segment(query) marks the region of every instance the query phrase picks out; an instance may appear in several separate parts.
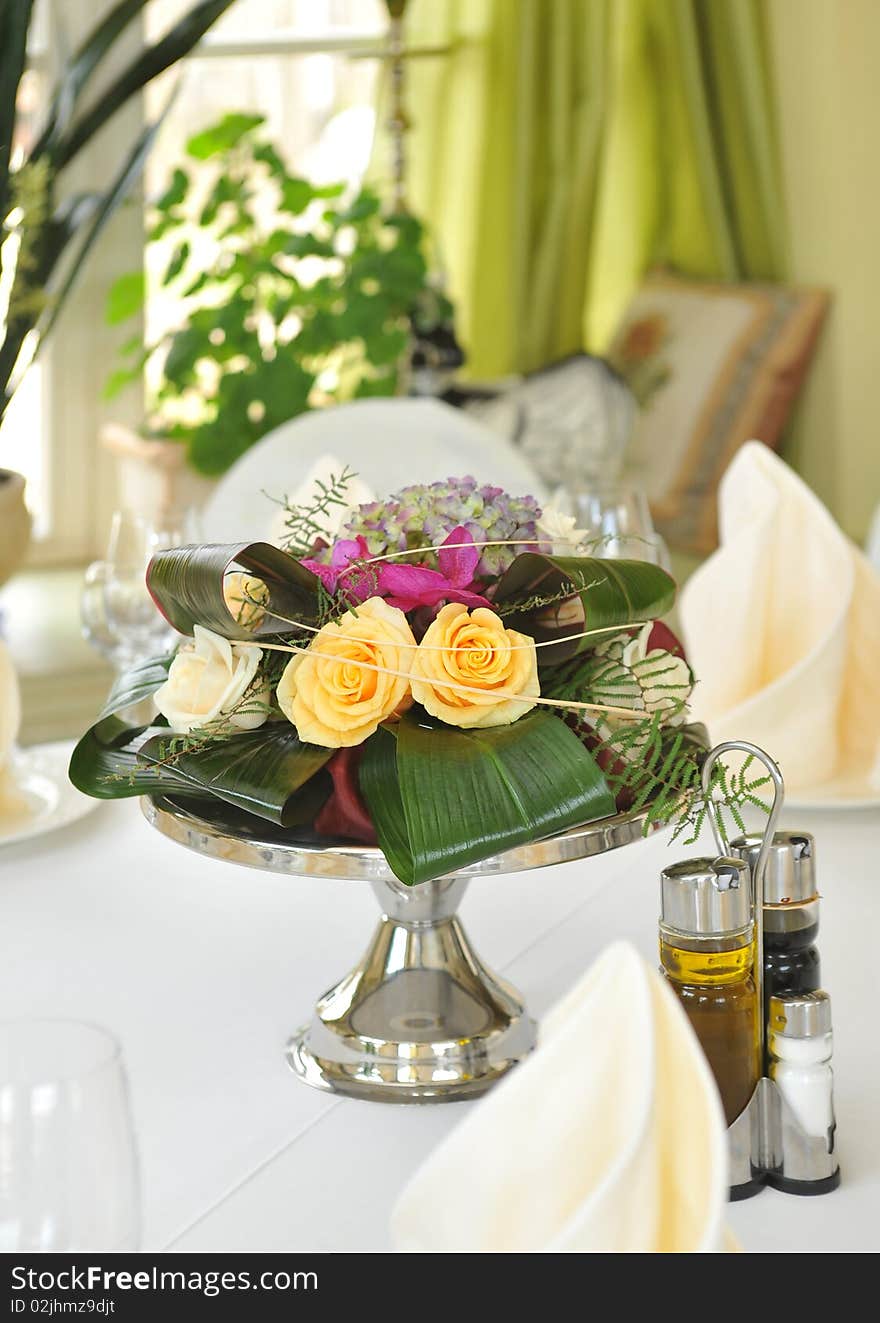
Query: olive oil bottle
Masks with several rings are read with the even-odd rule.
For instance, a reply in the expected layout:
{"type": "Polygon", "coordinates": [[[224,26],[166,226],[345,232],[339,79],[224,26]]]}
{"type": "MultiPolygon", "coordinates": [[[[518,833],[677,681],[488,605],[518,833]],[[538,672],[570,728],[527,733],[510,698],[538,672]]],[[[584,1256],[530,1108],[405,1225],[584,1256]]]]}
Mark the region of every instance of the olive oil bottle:
{"type": "Polygon", "coordinates": [[[722,857],[691,859],[668,867],[661,874],[660,960],[662,972],[677,995],[700,1042],[718,1085],[728,1125],[732,1124],[749,1103],[760,1076],[758,998],[755,976],[755,938],[748,866],[740,860],[722,857]]]}

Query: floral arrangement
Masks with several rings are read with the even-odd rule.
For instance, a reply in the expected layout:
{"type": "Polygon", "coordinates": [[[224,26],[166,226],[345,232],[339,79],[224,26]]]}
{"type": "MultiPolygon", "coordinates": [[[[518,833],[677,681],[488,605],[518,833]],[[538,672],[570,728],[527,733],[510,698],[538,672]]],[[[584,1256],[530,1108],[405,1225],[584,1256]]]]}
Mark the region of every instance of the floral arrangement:
{"type": "MultiPolygon", "coordinates": [[[[185,637],[174,655],[145,662],[119,680],[99,721],[81,740],[71,762],[72,781],[87,793],[108,799],[143,793],[218,799],[297,833],[380,844],[396,876],[409,885],[425,881],[511,847],[629,809],[645,811],[647,823],[674,818],[698,826],[704,809],[700,788],[704,733],[687,722],[693,677],[676,638],[657,619],[671,609],[676,589],[671,578],[654,564],[592,557],[573,521],[469,478],[405,488],[390,498],[354,508],[332,542],[321,534],[329,510],[344,504],[348,473],[322,487],[312,506],[287,509],[283,548],[263,543],[175,548],[156,555],[146,577],[156,605],[185,637]],[[127,725],[123,710],[151,695],[160,716],[148,727],[127,725]]],[[[722,786],[728,803],[753,798],[754,787],[742,773],[739,782],[722,786]]]]}

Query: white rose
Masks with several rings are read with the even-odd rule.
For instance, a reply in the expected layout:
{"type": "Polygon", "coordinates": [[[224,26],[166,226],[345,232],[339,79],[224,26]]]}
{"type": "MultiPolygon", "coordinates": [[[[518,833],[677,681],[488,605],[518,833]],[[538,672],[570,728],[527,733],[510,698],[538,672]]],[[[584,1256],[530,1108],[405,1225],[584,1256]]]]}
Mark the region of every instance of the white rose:
{"type": "Polygon", "coordinates": [[[253,646],[233,644],[209,630],[196,625],[193,640],[182,645],[172,663],[167,680],[155,694],[156,707],[167,719],[173,732],[184,734],[226,716],[230,731],[257,729],[267,718],[271,690],[267,682],[254,685],[263,650],[253,646]]]}
{"type": "Polygon", "coordinates": [[[552,554],[564,555],[572,553],[581,544],[589,538],[589,530],[575,528],[576,519],[575,515],[567,515],[552,506],[543,510],[536,526],[539,533],[552,543],[552,554]]]}

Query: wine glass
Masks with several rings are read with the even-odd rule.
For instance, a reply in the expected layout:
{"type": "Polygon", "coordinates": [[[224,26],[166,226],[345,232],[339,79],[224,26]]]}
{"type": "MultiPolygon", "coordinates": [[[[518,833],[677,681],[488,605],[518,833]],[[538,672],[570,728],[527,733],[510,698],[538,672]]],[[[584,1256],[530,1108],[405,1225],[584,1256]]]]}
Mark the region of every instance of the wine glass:
{"type": "Polygon", "coordinates": [[[140,1202],[138,1165],[126,1080],[119,1042],[105,1030],[81,1021],[40,1019],[0,1022],[0,1250],[4,1253],[120,1251],[136,1251],[140,1238],[140,1202]]]}
{"type": "Polygon", "coordinates": [[[166,512],[156,521],[135,512],[123,510],[114,513],[106,558],[87,567],[81,603],[81,614],[84,636],[121,671],[143,659],[168,650],[176,636],[156,607],[146,587],[145,574],[150,560],[157,550],[180,545],[189,539],[192,517],[189,513],[166,512]]]}
{"type": "Polygon", "coordinates": [[[578,489],[560,489],[555,501],[563,511],[574,515],[576,525],[590,554],[598,558],[617,558],[647,561],[669,571],[672,564],[665,541],[655,530],[646,495],[640,488],[613,483],[597,483],[578,489]]]}

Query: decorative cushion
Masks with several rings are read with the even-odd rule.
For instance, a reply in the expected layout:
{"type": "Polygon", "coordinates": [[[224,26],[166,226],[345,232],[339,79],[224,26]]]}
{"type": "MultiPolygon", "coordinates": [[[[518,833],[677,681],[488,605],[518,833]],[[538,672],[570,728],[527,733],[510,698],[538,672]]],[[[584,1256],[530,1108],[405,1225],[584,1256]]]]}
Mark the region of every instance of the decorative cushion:
{"type": "Polygon", "coordinates": [[[716,487],[736,451],[747,440],[758,439],[775,448],[808,368],[829,299],[825,291],[759,283],[721,284],[698,282],[659,272],[648,277],[629,305],[607,357],[629,384],[642,407],[625,460],[625,478],[646,489],[657,527],[673,548],[704,555],[717,546],[716,487]]]}

